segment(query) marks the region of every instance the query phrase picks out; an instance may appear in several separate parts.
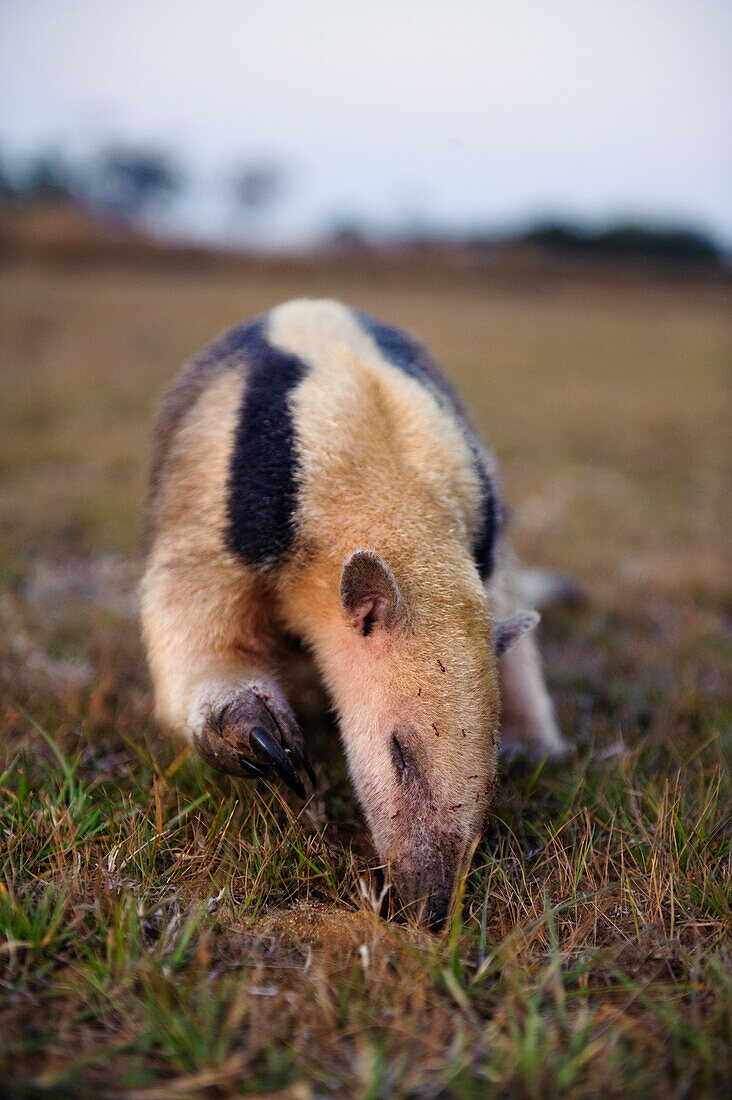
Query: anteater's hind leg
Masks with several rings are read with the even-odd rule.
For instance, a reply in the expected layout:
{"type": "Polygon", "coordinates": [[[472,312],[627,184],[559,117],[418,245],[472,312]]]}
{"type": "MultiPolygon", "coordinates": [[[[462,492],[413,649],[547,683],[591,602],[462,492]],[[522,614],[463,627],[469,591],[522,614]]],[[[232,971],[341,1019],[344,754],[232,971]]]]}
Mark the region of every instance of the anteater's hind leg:
{"type": "Polygon", "coordinates": [[[221,771],[244,777],[267,776],[273,771],[304,798],[302,775],[313,774],[306,756],[302,733],[277,676],[275,659],[277,642],[269,603],[252,573],[229,561],[194,564],[179,560],[154,560],[154,555],[142,583],[142,622],[154,684],[157,716],[195,747],[203,759],[221,771]]]}
{"type": "MultiPolygon", "coordinates": [[[[558,727],[552,702],[545,684],[538,646],[533,634],[526,634],[499,658],[498,669],[501,700],[501,750],[507,757],[522,754],[537,758],[545,757],[560,758],[570,750],[558,727]]],[[[523,582],[523,571],[505,540],[499,545],[496,570],[488,585],[489,594],[496,619],[507,617],[523,609],[534,606],[534,601],[526,598],[523,582]]]]}
{"type": "Polygon", "coordinates": [[[557,758],[564,756],[570,748],[561,734],[555,718],[553,705],[545,684],[537,644],[530,635],[526,635],[502,656],[498,664],[501,701],[501,749],[509,757],[521,753],[537,759],[546,756],[557,758]]]}

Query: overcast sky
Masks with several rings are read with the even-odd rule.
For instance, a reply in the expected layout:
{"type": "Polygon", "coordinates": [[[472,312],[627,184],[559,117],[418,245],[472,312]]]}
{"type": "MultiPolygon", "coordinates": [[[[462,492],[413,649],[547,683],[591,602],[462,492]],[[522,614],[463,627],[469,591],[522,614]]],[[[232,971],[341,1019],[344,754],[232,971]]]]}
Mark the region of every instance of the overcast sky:
{"type": "Polygon", "coordinates": [[[223,226],[220,177],[237,161],[260,155],[289,165],[292,186],[275,219],[279,235],[302,234],[335,217],[361,217],[383,225],[422,220],[453,226],[501,227],[550,213],[599,219],[630,215],[691,221],[732,243],[732,1],[719,0],[369,0],[0,0],[0,149],[16,155],[43,144],[80,152],[111,140],[150,142],[172,149],[195,171],[198,182],[186,213],[204,228],[223,226]]]}

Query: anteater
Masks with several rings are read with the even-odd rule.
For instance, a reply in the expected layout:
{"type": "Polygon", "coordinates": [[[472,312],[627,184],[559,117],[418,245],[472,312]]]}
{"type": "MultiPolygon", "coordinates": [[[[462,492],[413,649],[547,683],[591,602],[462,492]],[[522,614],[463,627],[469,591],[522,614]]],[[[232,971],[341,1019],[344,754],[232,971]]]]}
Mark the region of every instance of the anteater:
{"type": "Polygon", "coordinates": [[[147,523],[146,569],[142,585],[142,618],[159,719],[186,739],[211,766],[241,777],[278,776],[301,796],[312,773],[301,727],[293,711],[293,643],[307,653],[311,675],[325,687],[337,717],[353,784],[378,852],[403,902],[435,925],[445,917],[462,859],[480,830],[495,787],[497,740],[551,756],[564,751],[531,630],[539,616],[520,607],[517,565],[507,542],[504,501],[495,458],[475,432],[455,392],[424,347],[407,334],[333,300],[290,301],[221,335],[183,370],[162,402],[157,421],[147,523]]]}

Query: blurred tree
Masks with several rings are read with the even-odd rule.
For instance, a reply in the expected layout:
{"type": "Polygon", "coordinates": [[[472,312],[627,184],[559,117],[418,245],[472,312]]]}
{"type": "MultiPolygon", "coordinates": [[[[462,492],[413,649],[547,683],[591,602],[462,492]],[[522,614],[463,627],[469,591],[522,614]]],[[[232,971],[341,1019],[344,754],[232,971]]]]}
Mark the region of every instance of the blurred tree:
{"type": "Polygon", "coordinates": [[[616,225],[602,230],[594,230],[563,223],[548,223],[538,226],[526,233],[523,239],[549,251],[566,255],[581,255],[606,259],[711,261],[720,259],[719,249],[709,237],[698,231],[684,227],[658,227],[633,223],[616,225]]]}
{"type": "Polygon", "coordinates": [[[90,193],[92,200],[105,207],[134,217],[144,215],[150,208],[169,201],[182,185],[182,175],[167,154],[153,149],[118,146],[103,151],[93,172],[90,193]]]}
{"type": "Polygon", "coordinates": [[[371,246],[368,229],[362,224],[357,215],[345,215],[335,218],[331,227],[327,234],[328,244],[334,249],[346,252],[363,251],[368,250],[371,246]]]}
{"type": "Polygon", "coordinates": [[[272,162],[244,164],[233,176],[233,190],[234,198],[239,207],[247,216],[256,217],[268,210],[281,196],[285,188],[286,172],[282,167],[272,162]]]}
{"type": "Polygon", "coordinates": [[[0,153],[0,205],[4,205],[13,201],[16,197],[16,186],[10,170],[4,157],[0,153]]]}
{"type": "Polygon", "coordinates": [[[66,162],[58,154],[47,152],[37,155],[31,160],[21,178],[16,189],[17,196],[26,201],[38,203],[50,203],[69,202],[79,191],[78,181],[66,162]]]}

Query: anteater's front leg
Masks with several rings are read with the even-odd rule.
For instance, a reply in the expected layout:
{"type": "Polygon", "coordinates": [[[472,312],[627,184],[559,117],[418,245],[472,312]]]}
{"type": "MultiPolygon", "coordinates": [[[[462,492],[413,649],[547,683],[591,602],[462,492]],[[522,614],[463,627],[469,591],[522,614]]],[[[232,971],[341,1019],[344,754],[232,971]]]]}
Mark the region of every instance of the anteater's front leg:
{"type": "Polygon", "coordinates": [[[220,561],[215,567],[160,560],[149,565],[142,583],[142,622],[155,691],[157,717],[192,743],[204,760],[219,770],[242,777],[268,776],[273,771],[299,795],[305,797],[302,776],[314,777],[305,752],[302,732],[275,674],[273,654],[275,642],[265,603],[253,578],[234,566],[220,561]]]}

